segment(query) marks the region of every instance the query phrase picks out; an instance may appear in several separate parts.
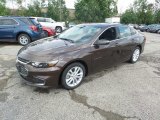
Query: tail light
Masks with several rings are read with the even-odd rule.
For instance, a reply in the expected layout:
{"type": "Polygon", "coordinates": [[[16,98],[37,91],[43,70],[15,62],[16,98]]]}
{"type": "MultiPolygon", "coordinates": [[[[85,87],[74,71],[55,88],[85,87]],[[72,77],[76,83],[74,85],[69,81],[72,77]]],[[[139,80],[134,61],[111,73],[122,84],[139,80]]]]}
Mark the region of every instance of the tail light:
{"type": "Polygon", "coordinates": [[[38,29],[37,27],[33,25],[34,26],[30,26],[31,30],[36,31],[37,33],[38,29]]]}

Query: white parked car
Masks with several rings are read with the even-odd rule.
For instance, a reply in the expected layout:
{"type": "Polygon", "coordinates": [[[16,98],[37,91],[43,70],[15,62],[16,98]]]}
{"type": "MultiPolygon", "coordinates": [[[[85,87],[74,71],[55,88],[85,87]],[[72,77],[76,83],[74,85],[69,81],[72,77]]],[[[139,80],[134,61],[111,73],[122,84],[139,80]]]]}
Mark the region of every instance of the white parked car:
{"type": "Polygon", "coordinates": [[[48,27],[56,30],[57,33],[61,33],[62,31],[66,29],[66,27],[65,22],[57,22],[55,21],[51,18],[35,17],[34,18],[43,26],[48,27]]]}

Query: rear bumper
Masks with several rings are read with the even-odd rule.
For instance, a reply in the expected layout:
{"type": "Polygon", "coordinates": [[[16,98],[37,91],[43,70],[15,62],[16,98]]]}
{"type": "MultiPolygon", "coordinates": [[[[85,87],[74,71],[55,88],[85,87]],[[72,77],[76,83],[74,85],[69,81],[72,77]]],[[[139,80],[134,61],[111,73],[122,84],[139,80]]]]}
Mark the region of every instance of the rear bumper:
{"type": "Polygon", "coordinates": [[[49,38],[51,36],[55,36],[56,34],[56,32],[54,31],[49,31],[48,34],[49,38]]]}
{"type": "Polygon", "coordinates": [[[43,32],[35,32],[33,31],[29,33],[30,36],[32,41],[33,41],[43,38],[43,32]]]}
{"type": "Polygon", "coordinates": [[[32,41],[33,41],[43,38],[43,33],[37,33],[31,36],[32,41]]]}
{"type": "Polygon", "coordinates": [[[62,29],[63,31],[67,29],[67,27],[62,27],[62,29]]]}

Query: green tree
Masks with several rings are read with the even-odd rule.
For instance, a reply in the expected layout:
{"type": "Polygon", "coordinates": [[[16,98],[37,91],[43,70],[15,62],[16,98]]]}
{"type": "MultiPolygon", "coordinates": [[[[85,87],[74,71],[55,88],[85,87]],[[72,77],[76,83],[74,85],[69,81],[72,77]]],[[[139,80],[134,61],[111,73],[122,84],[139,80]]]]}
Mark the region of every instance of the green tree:
{"type": "Polygon", "coordinates": [[[140,24],[148,24],[152,23],[154,19],[152,18],[154,18],[152,6],[146,1],[148,0],[135,0],[133,7],[134,5],[134,11],[136,12],[137,16],[138,19],[139,17],[138,22],[140,24]]]}
{"type": "Polygon", "coordinates": [[[18,5],[18,9],[16,13],[16,15],[21,16],[25,16],[26,14],[26,12],[27,8],[23,7],[22,3],[23,5],[23,2],[26,2],[23,0],[16,0],[16,1],[18,5]]]}
{"type": "Polygon", "coordinates": [[[155,18],[154,19],[155,23],[160,23],[160,10],[159,10],[155,12],[155,18]]]}
{"type": "Polygon", "coordinates": [[[134,9],[128,9],[130,10],[126,10],[126,11],[123,15],[122,13],[121,19],[121,23],[127,24],[132,23],[133,24],[137,23],[138,20],[136,15],[133,10],[134,9]]]}
{"type": "Polygon", "coordinates": [[[42,13],[41,10],[40,2],[38,0],[34,1],[34,4],[33,5],[29,5],[28,7],[29,8],[25,10],[24,13],[25,16],[32,16],[39,17],[44,15],[42,13]]]}
{"type": "Polygon", "coordinates": [[[69,17],[69,12],[66,7],[65,2],[64,0],[49,0],[48,8],[47,15],[47,16],[52,18],[57,21],[67,21],[69,17]]]}
{"type": "Polygon", "coordinates": [[[75,8],[75,13],[76,19],[82,22],[104,22],[105,18],[113,16],[116,14],[117,14],[117,5],[116,7],[117,0],[80,0],[76,3],[75,8]]]}
{"type": "Polygon", "coordinates": [[[131,6],[130,9],[126,10],[124,14],[123,13],[121,19],[122,23],[129,23],[144,24],[150,24],[154,22],[153,5],[148,3],[147,0],[135,0],[132,8],[131,6]]]}
{"type": "Polygon", "coordinates": [[[4,0],[0,0],[0,16],[9,15],[9,10],[10,9],[6,8],[5,4],[6,6],[6,1],[4,0]]]}

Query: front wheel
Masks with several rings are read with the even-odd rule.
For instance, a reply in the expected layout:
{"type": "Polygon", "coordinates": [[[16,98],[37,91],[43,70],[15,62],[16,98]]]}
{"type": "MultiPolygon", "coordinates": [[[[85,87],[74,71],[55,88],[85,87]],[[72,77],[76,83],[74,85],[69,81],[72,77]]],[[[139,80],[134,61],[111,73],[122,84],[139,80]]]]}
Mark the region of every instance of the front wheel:
{"type": "Polygon", "coordinates": [[[140,56],[140,48],[138,47],[136,47],[133,52],[130,60],[131,63],[136,63],[138,60],[140,56]]]}
{"type": "Polygon", "coordinates": [[[70,90],[77,88],[81,83],[83,80],[85,76],[86,71],[84,66],[80,63],[74,63],[72,64],[71,64],[67,67],[66,68],[63,72],[62,75],[61,81],[62,85],[65,89],[70,90]]]}
{"type": "Polygon", "coordinates": [[[59,27],[55,27],[57,28],[55,29],[57,33],[61,33],[62,31],[62,27],[58,26],[59,27]]]}
{"type": "Polygon", "coordinates": [[[30,37],[26,34],[21,34],[18,36],[18,40],[19,44],[23,45],[24,46],[30,43],[31,41],[30,37]]]}
{"type": "Polygon", "coordinates": [[[159,29],[157,33],[160,34],[160,30],[159,29]]]}

